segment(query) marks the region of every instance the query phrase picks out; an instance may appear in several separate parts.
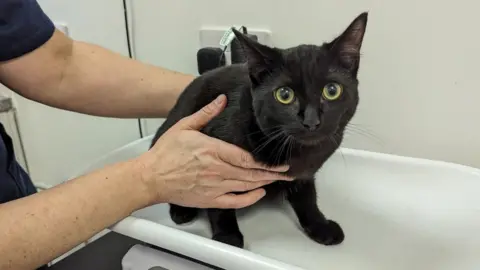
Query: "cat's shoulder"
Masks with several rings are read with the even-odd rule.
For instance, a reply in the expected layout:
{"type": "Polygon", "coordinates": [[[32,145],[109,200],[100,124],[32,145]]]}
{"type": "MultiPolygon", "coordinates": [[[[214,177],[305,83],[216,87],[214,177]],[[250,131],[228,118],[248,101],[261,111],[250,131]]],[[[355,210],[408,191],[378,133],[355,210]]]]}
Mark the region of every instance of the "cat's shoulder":
{"type": "Polygon", "coordinates": [[[208,71],[197,77],[185,88],[180,97],[180,99],[194,101],[201,106],[205,105],[221,94],[226,94],[229,99],[236,100],[242,91],[250,87],[250,82],[248,74],[248,68],[243,64],[235,64],[218,68],[208,71]]]}
{"type": "Polygon", "coordinates": [[[247,65],[243,63],[238,63],[240,64],[233,64],[216,68],[208,71],[202,74],[201,76],[208,80],[209,79],[227,76],[234,76],[238,78],[242,77],[242,75],[248,77],[248,67],[247,65]]]}
{"type": "Polygon", "coordinates": [[[240,101],[242,94],[249,90],[251,86],[250,78],[249,78],[247,65],[241,64],[234,64],[208,71],[194,79],[190,85],[185,89],[184,94],[186,96],[191,100],[196,99],[199,104],[207,103],[216,98],[219,94],[226,94],[229,101],[229,105],[237,105],[240,101]]]}
{"type": "Polygon", "coordinates": [[[224,87],[233,88],[241,86],[245,86],[250,85],[250,81],[249,77],[248,68],[245,64],[234,64],[222,67],[207,72],[202,75],[204,83],[205,83],[212,87],[224,87]]]}

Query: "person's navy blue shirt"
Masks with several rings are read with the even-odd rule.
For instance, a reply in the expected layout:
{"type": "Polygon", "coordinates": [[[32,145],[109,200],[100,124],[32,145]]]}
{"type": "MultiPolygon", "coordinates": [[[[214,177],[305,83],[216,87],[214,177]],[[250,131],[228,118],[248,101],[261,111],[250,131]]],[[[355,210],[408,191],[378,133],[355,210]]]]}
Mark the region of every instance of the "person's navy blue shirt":
{"type": "MultiPolygon", "coordinates": [[[[53,34],[55,28],[52,22],[46,15],[35,0],[0,0],[0,62],[8,61],[20,57],[33,51],[48,41],[53,34]]],[[[0,203],[4,203],[16,199],[30,195],[36,192],[30,178],[16,161],[11,139],[6,132],[1,122],[0,125],[0,203]]]]}

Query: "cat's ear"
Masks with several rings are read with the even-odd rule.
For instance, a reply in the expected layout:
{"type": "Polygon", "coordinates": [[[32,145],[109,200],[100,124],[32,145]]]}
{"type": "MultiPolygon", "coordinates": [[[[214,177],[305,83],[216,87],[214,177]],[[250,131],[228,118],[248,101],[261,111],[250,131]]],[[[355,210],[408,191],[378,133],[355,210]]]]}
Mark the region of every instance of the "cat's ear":
{"type": "Polygon", "coordinates": [[[264,45],[257,42],[251,39],[237,30],[233,28],[231,28],[243,49],[249,70],[251,78],[256,81],[256,84],[262,80],[263,76],[269,73],[282,62],[282,54],[277,50],[264,45]]]}
{"type": "Polygon", "coordinates": [[[362,44],[367,24],[368,17],[368,13],[365,12],[360,14],[357,18],[355,18],[343,33],[328,44],[332,53],[334,53],[336,57],[340,62],[343,66],[352,71],[356,71],[358,68],[360,55],[360,51],[362,44]]]}

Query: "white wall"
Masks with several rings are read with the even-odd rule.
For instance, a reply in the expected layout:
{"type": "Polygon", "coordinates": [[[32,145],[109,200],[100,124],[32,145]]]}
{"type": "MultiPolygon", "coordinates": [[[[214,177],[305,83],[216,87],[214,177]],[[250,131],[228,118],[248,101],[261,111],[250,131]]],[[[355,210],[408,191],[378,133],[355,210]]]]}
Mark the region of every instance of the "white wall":
{"type": "MultiPolygon", "coordinates": [[[[480,115],[480,107],[474,106],[480,98],[480,78],[476,73],[480,56],[476,49],[480,44],[475,27],[480,20],[475,13],[477,5],[474,1],[461,0],[456,2],[436,3],[433,8],[431,2],[366,0],[334,1],[299,0],[294,3],[288,0],[245,0],[241,2],[217,0],[202,1],[190,0],[131,0],[133,4],[134,37],[137,58],[143,61],[196,75],[196,52],[198,48],[198,29],[202,26],[229,26],[233,24],[244,24],[253,28],[266,28],[271,30],[273,43],[280,47],[294,46],[299,43],[319,43],[334,37],[359,13],[366,10],[370,11],[370,18],[364,45],[361,72],[361,103],[355,122],[380,139],[358,134],[350,136],[344,145],[350,147],[451,161],[480,167],[480,124],[474,125],[476,115],[480,115]]],[[[136,120],[122,120],[92,117],[50,108],[15,96],[21,133],[33,181],[51,184],[59,183],[84,164],[101,155],[138,138],[136,120]]],[[[42,7],[54,21],[67,24],[73,38],[98,44],[126,55],[127,51],[124,32],[122,2],[115,0],[93,0],[71,1],[39,0],[42,7]]],[[[158,126],[158,120],[147,120],[147,131],[152,134],[158,126]]]]}
{"type": "MultiPolygon", "coordinates": [[[[38,104],[15,95],[18,112],[18,117],[22,139],[25,148],[28,165],[33,181],[52,185],[57,184],[69,177],[76,170],[102,155],[129,142],[139,138],[136,120],[119,120],[87,116],[55,109],[38,104]]],[[[56,22],[67,23],[70,34],[73,38],[98,44],[123,54],[127,54],[123,14],[122,1],[108,0],[97,1],[93,0],[71,1],[41,0],[39,2],[47,14],[56,22]]]]}
{"type": "MultiPolygon", "coordinates": [[[[253,28],[266,28],[271,30],[273,43],[280,47],[293,46],[300,43],[320,43],[337,35],[362,11],[370,11],[369,23],[363,49],[363,57],[360,75],[361,85],[361,102],[357,116],[354,121],[379,137],[380,141],[356,134],[349,137],[344,146],[398,154],[445,160],[480,167],[480,123],[476,119],[480,114],[480,107],[476,106],[480,100],[480,77],[478,71],[480,40],[476,26],[480,24],[480,19],[477,15],[478,3],[466,0],[446,1],[342,0],[298,0],[253,0],[235,1],[213,0],[206,1],[188,0],[132,0],[133,4],[136,53],[138,59],[196,75],[195,55],[198,48],[198,29],[203,25],[230,26],[234,24],[244,24],[253,28]]],[[[150,120],[148,128],[150,133],[154,131],[158,123],[150,120]]]]}

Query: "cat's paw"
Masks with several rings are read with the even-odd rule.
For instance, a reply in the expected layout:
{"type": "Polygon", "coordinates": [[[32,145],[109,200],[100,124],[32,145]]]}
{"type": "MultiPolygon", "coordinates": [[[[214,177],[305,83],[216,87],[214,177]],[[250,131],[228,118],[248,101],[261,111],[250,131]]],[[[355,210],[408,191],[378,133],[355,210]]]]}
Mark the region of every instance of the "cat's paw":
{"type": "Polygon", "coordinates": [[[326,245],[336,245],[342,243],[345,237],[344,233],[342,229],[339,224],[331,220],[327,220],[327,223],[317,224],[315,226],[311,226],[305,229],[306,234],[313,240],[321,244],[326,245]]]}
{"type": "Polygon", "coordinates": [[[237,233],[220,233],[213,235],[212,239],[220,242],[234,246],[239,248],[243,248],[244,246],[243,235],[239,232],[237,233]]]}
{"type": "Polygon", "coordinates": [[[169,211],[172,221],[179,225],[191,222],[192,221],[197,217],[198,213],[198,209],[194,208],[183,207],[181,206],[171,205],[169,211]]]}

